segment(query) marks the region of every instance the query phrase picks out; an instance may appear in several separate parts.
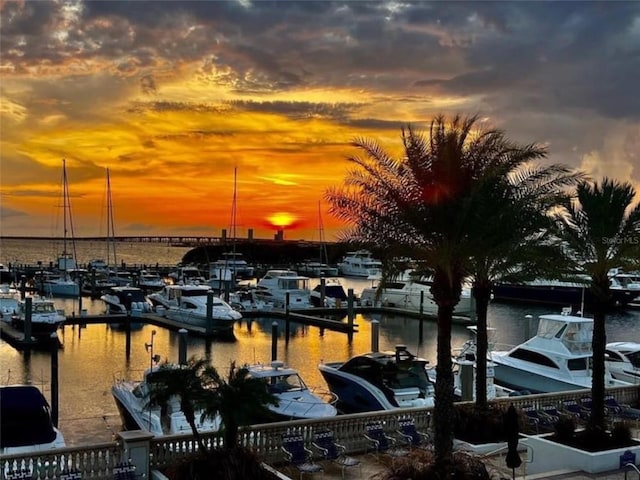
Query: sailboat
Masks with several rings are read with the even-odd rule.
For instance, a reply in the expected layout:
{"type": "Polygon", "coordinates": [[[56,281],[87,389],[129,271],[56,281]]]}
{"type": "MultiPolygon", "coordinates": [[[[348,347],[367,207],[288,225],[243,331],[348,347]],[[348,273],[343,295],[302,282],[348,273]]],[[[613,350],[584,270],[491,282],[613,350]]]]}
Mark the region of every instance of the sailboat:
{"type": "Polygon", "coordinates": [[[336,277],[339,273],[337,267],[331,267],[328,263],[328,255],[325,241],[324,240],[324,228],[321,213],[321,205],[318,201],[318,221],[319,241],[320,247],[318,260],[307,260],[297,265],[296,268],[301,274],[313,277],[336,277]]]}
{"type": "Polygon", "coordinates": [[[41,289],[44,294],[54,296],[75,297],[79,296],[80,290],[80,286],[75,280],[71,278],[71,271],[76,270],[76,264],[75,243],[73,239],[73,225],[70,198],[68,180],[66,168],[66,160],[63,158],[63,186],[62,191],[63,227],[63,239],[62,250],[57,259],[57,271],[43,276],[41,289]],[[70,245],[73,251],[67,250],[70,245]]]}
{"type": "Polygon", "coordinates": [[[234,171],[234,185],[232,205],[231,224],[231,233],[232,251],[223,253],[222,258],[215,261],[210,264],[210,284],[213,288],[223,290],[227,287],[233,288],[239,279],[249,279],[254,277],[254,267],[248,264],[240,252],[236,252],[235,246],[236,242],[236,218],[237,212],[236,208],[237,198],[237,167],[234,171]]]}
{"type": "Polygon", "coordinates": [[[117,266],[116,253],[115,233],[113,215],[113,206],[111,194],[110,172],[107,167],[106,174],[106,254],[105,259],[100,258],[92,259],[89,263],[90,272],[83,285],[83,292],[91,295],[92,297],[97,298],[109,289],[119,285],[111,277],[110,265],[117,266]]]}

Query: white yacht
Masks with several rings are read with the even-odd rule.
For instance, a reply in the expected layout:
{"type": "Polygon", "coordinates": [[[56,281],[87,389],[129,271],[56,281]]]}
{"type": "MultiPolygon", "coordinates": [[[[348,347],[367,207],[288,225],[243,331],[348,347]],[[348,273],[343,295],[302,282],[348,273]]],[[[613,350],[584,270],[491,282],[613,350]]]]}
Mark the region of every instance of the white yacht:
{"type": "MultiPolygon", "coordinates": [[[[541,315],[536,336],[507,351],[494,351],[490,353],[490,359],[494,363],[495,383],[510,389],[535,393],[542,393],[591,388],[592,374],[590,366],[592,359],[592,345],[593,319],[569,315],[569,309],[564,309],[562,314],[541,315]]],[[[612,378],[611,372],[607,369],[605,373],[605,387],[612,387],[628,385],[630,384],[612,378]]]]}
{"type": "Polygon", "coordinates": [[[202,271],[195,265],[178,265],[175,270],[169,273],[169,279],[175,284],[181,284],[185,285],[189,284],[194,285],[201,285],[206,283],[205,277],[202,271]]]}
{"type": "Polygon", "coordinates": [[[147,313],[152,311],[153,304],[146,298],[142,289],[138,287],[126,286],[118,286],[107,289],[100,299],[107,305],[107,313],[112,314],[125,314],[129,313],[133,316],[139,316],[143,313],[147,313]]]}
{"type": "Polygon", "coordinates": [[[224,252],[221,259],[217,260],[214,262],[210,263],[210,272],[221,268],[230,269],[236,279],[250,279],[254,277],[254,267],[248,264],[248,263],[243,257],[242,253],[236,252],[224,252]]]}
{"type": "Polygon", "coordinates": [[[310,292],[309,284],[310,278],[305,276],[301,276],[293,270],[274,269],[267,271],[265,275],[259,280],[253,293],[256,298],[265,302],[271,303],[277,308],[287,308],[294,309],[311,307],[310,292]]]}
{"type": "Polygon", "coordinates": [[[3,314],[3,320],[7,321],[16,328],[22,331],[25,326],[25,322],[27,315],[27,303],[31,300],[31,334],[35,337],[42,339],[46,339],[54,332],[65,322],[66,318],[64,314],[56,309],[55,303],[52,299],[38,296],[18,300],[14,313],[5,317],[3,314]]]}
{"type": "Polygon", "coordinates": [[[141,270],[138,275],[137,286],[146,291],[154,291],[161,290],[165,286],[165,282],[162,278],[158,272],[151,271],[147,270],[141,270]]]}
{"type": "MultiPolygon", "coordinates": [[[[160,367],[154,366],[143,372],[132,372],[126,375],[118,372],[115,376],[111,391],[121,416],[124,428],[128,430],[142,430],[147,431],[157,436],[180,434],[191,434],[192,430],[185,417],[180,406],[180,400],[177,396],[165,405],[161,407],[149,407],[149,383],[153,381],[153,375],[160,367]],[[136,378],[131,378],[134,373],[142,374],[136,378]]],[[[220,427],[220,418],[202,420],[200,412],[196,412],[195,418],[197,428],[201,432],[217,431],[220,427]]]]}
{"type": "Polygon", "coordinates": [[[606,364],[613,377],[620,380],[635,384],[640,384],[640,343],[619,341],[606,344],[606,364]]]}
{"type": "Polygon", "coordinates": [[[242,318],[242,314],[233,308],[218,296],[214,295],[212,290],[208,286],[200,285],[167,285],[159,292],[148,296],[149,300],[164,307],[160,311],[166,318],[189,325],[205,328],[215,333],[232,333],[235,322],[242,318]]]}
{"type": "Polygon", "coordinates": [[[270,392],[278,398],[278,405],[268,405],[269,410],[273,414],[273,418],[264,420],[276,421],[304,419],[319,419],[337,416],[337,411],[335,404],[338,398],[330,392],[323,392],[311,389],[307,386],[300,376],[297,370],[286,366],[280,361],[272,361],[270,365],[259,364],[247,366],[251,377],[263,379],[267,383],[270,392]]]}
{"type": "Polygon", "coordinates": [[[54,425],[52,421],[49,404],[43,394],[35,385],[9,385],[0,387],[0,416],[2,420],[0,424],[0,454],[7,455],[41,452],[48,450],[62,448],[66,446],[63,435],[54,425]]]}
{"type": "MultiPolygon", "coordinates": [[[[407,274],[388,282],[378,295],[378,286],[374,286],[363,289],[360,296],[360,303],[364,306],[381,306],[397,308],[407,310],[435,314],[438,309],[431,292],[432,280],[413,279],[407,274]]],[[[475,313],[475,302],[470,287],[464,286],[458,303],[454,309],[454,314],[458,315],[471,316],[475,313]]]]}
{"type": "Polygon", "coordinates": [[[368,277],[380,275],[382,270],[382,262],[374,258],[373,257],[371,252],[367,250],[356,250],[358,251],[347,252],[346,254],[338,264],[339,271],[344,276],[363,277],[367,278],[368,277]]]}

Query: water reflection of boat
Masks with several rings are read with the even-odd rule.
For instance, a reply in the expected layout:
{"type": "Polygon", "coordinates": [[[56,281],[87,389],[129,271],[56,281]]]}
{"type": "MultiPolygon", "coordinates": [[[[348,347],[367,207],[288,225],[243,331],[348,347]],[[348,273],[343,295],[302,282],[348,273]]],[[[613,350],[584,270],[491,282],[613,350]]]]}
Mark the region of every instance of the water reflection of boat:
{"type": "Polygon", "coordinates": [[[372,352],[355,356],[345,362],[327,362],[319,364],[319,370],[332,392],[338,396],[340,408],[346,412],[351,413],[414,407],[430,407],[434,405],[434,388],[426,373],[427,361],[411,354],[404,345],[397,345],[395,352],[372,352]]]}
{"type": "Polygon", "coordinates": [[[290,367],[285,367],[283,362],[274,361],[269,365],[259,364],[247,366],[251,377],[263,379],[267,383],[270,392],[278,398],[278,405],[267,405],[273,416],[272,420],[316,419],[337,416],[337,411],[334,405],[338,397],[328,392],[320,392],[309,388],[302,379],[297,370],[290,367]]]}

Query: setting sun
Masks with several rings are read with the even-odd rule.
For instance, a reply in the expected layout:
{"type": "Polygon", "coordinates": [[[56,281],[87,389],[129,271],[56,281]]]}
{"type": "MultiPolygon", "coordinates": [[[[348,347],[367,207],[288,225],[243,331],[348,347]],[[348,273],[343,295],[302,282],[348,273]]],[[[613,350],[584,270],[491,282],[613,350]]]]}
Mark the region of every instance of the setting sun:
{"type": "Polygon", "coordinates": [[[297,219],[296,215],[286,212],[277,212],[267,217],[267,219],[272,225],[276,227],[283,228],[291,226],[297,219]]]}

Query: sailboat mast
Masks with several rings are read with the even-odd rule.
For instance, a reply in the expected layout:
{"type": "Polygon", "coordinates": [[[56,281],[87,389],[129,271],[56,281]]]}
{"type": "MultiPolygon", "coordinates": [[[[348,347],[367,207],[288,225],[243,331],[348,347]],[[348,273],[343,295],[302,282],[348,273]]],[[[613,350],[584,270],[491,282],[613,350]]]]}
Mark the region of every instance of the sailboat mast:
{"type": "Polygon", "coordinates": [[[107,265],[111,265],[111,255],[112,253],[114,266],[117,266],[115,235],[113,207],[110,180],[110,171],[108,167],[106,170],[106,187],[107,197],[106,201],[107,213],[107,256],[106,261],[107,265]]]}
{"type": "Polygon", "coordinates": [[[73,219],[71,209],[70,194],[69,190],[66,166],[66,159],[63,159],[63,238],[63,252],[64,270],[68,271],[68,264],[67,260],[69,257],[69,253],[67,250],[67,239],[70,227],[72,246],[73,259],[77,258],[75,244],[73,240],[74,236],[73,219]]]}

